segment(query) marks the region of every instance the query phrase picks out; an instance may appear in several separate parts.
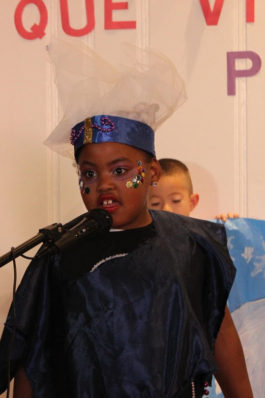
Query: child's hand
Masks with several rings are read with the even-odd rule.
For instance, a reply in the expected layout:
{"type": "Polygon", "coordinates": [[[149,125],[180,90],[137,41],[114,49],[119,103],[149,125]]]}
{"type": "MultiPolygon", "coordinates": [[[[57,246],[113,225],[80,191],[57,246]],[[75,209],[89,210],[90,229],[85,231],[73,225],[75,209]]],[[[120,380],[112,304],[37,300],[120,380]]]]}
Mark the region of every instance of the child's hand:
{"type": "Polygon", "coordinates": [[[222,214],[215,216],[216,221],[217,220],[220,220],[224,222],[229,218],[233,219],[234,218],[238,218],[241,216],[237,213],[226,213],[228,214],[223,213],[222,214]]]}

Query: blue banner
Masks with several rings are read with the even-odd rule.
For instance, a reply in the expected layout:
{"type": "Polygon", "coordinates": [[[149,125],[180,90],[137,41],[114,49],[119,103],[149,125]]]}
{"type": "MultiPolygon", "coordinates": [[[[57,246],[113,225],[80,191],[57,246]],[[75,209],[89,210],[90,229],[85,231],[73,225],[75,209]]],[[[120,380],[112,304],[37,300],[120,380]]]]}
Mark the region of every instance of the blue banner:
{"type": "MultiPolygon", "coordinates": [[[[265,346],[264,342],[265,334],[265,221],[245,218],[239,218],[235,219],[229,219],[224,223],[226,230],[230,255],[236,267],[237,271],[236,278],[229,297],[228,304],[242,343],[246,360],[249,375],[253,391],[255,397],[265,397],[265,379],[264,375],[265,363],[265,346]]],[[[214,380],[213,385],[210,389],[208,397],[215,398],[224,398],[220,388],[214,380]]]]}

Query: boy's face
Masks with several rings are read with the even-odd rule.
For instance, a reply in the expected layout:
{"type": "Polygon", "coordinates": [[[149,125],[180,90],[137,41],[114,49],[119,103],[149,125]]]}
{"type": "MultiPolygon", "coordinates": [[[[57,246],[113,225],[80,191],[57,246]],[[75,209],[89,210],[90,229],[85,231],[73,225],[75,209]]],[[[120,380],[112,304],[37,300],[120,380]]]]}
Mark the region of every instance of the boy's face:
{"type": "Polygon", "coordinates": [[[86,207],[89,210],[96,208],[101,208],[111,213],[113,220],[113,228],[130,229],[145,226],[151,222],[151,217],[148,211],[147,204],[147,196],[149,187],[152,181],[157,181],[160,168],[158,163],[155,159],[150,163],[146,161],[146,156],[144,152],[135,148],[123,144],[115,143],[102,143],[98,144],[88,144],[82,149],[78,159],[78,164],[81,182],[81,194],[86,207]],[[139,183],[138,188],[127,188],[126,183],[131,182],[140,172],[138,162],[141,161],[145,172],[144,181],[139,183]],[[89,190],[89,194],[84,192],[89,190]]]}
{"type": "Polygon", "coordinates": [[[148,206],[150,209],[159,210],[164,210],[178,214],[188,216],[193,209],[197,205],[199,198],[199,194],[190,194],[188,183],[186,177],[184,173],[178,173],[171,175],[162,175],[156,187],[151,187],[149,191],[148,206]]]}

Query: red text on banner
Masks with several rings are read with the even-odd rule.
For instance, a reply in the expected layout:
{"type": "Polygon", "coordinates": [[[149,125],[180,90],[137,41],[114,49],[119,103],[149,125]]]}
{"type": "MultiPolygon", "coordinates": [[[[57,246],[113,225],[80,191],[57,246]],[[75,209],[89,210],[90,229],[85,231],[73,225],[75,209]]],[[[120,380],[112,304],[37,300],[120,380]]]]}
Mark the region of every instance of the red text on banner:
{"type": "Polygon", "coordinates": [[[246,0],[246,22],[254,22],[255,18],[255,13],[254,9],[255,4],[255,0],[246,0]]]}
{"type": "MultiPolygon", "coordinates": [[[[30,40],[41,38],[45,35],[45,31],[48,21],[48,12],[45,3],[41,0],[20,0],[16,8],[14,18],[16,28],[19,34],[24,38],[30,40]],[[40,15],[40,19],[38,23],[33,24],[29,30],[24,27],[23,20],[23,12],[27,6],[32,4],[37,7],[40,15]]],[[[71,26],[70,22],[69,3],[68,5],[69,0],[60,0],[60,5],[62,29],[67,35],[74,36],[83,36],[92,32],[95,28],[95,19],[94,0],[85,0],[86,14],[86,25],[83,27],[78,29],[71,26]]],[[[113,21],[113,12],[116,10],[128,10],[128,1],[114,2],[111,0],[105,0],[105,30],[115,29],[113,30],[122,29],[136,29],[136,21],[113,21]]]]}
{"type": "Polygon", "coordinates": [[[22,37],[28,40],[33,40],[38,38],[42,38],[45,34],[45,29],[47,25],[48,19],[48,15],[46,7],[42,0],[21,0],[17,6],[15,11],[14,18],[15,25],[18,32],[22,37]],[[34,4],[38,8],[40,16],[40,20],[38,24],[34,23],[31,27],[30,30],[26,30],[24,27],[22,19],[23,19],[23,14],[25,7],[30,4],[34,4]]]}
{"type": "Polygon", "coordinates": [[[224,0],[216,0],[214,4],[213,9],[211,9],[209,2],[209,0],[200,0],[201,7],[204,15],[205,19],[207,25],[217,25],[218,23],[221,12],[223,6],[224,0]]]}
{"type": "MultiPolygon", "coordinates": [[[[209,0],[200,0],[200,4],[204,15],[205,20],[207,25],[217,25],[220,17],[224,2],[224,0],[216,0],[212,9],[210,5],[209,0]]],[[[254,6],[255,0],[246,0],[246,22],[254,22],[254,6]]]]}
{"type": "Polygon", "coordinates": [[[92,0],[85,0],[86,9],[86,13],[87,23],[85,27],[78,29],[72,28],[70,25],[69,11],[68,4],[68,0],[60,0],[61,15],[62,23],[62,27],[65,33],[71,36],[83,36],[90,33],[95,27],[94,1],[92,0]]]}
{"type": "Polygon", "coordinates": [[[122,1],[124,2],[114,2],[111,0],[105,0],[105,29],[136,29],[136,21],[113,21],[113,10],[124,10],[128,9],[128,2],[122,1]]]}

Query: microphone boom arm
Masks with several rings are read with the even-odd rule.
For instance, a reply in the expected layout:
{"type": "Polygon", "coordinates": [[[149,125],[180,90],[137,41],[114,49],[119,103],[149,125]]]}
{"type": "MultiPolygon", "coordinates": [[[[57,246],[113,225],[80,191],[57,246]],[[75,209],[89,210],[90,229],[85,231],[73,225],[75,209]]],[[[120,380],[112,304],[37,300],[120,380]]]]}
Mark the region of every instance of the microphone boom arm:
{"type": "Polygon", "coordinates": [[[0,267],[1,267],[13,260],[15,258],[21,255],[37,245],[42,242],[51,244],[55,241],[61,236],[64,231],[64,229],[60,223],[55,223],[40,229],[38,234],[23,243],[7,253],[0,257],[0,267]]]}
{"type": "Polygon", "coordinates": [[[43,228],[39,229],[39,233],[19,246],[11,249],[11,251],[0,257],[0,267],[11,261],[25,252],[42,242],[47,243],[38,254],[38,256],[50,253],[51,254],[60,251],[62,251],[74,244],[79,240],[90,235],[101,234],[109,231],[112,225],[112,219],[110,214],[106,210],[100,209],[92,209],[92,210],[79,216],[67,223],[63,225],[60,223],[55,223],[43,228]]]}

